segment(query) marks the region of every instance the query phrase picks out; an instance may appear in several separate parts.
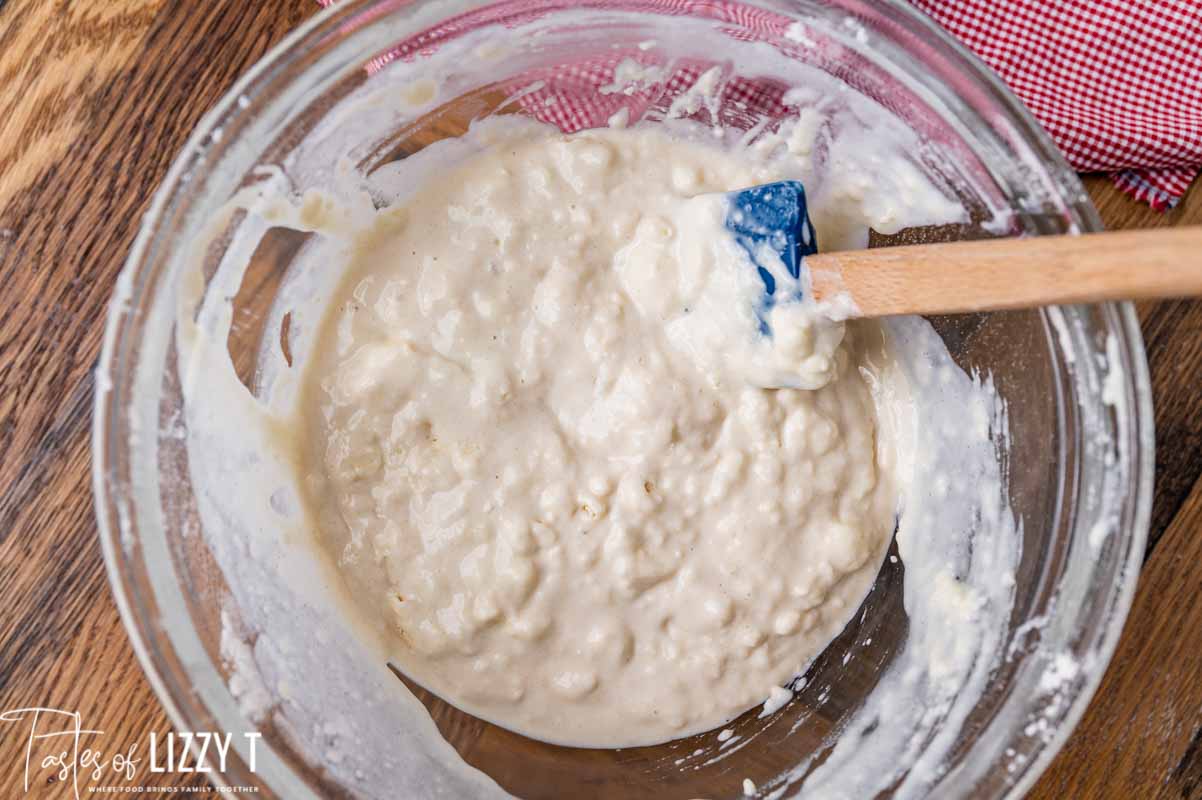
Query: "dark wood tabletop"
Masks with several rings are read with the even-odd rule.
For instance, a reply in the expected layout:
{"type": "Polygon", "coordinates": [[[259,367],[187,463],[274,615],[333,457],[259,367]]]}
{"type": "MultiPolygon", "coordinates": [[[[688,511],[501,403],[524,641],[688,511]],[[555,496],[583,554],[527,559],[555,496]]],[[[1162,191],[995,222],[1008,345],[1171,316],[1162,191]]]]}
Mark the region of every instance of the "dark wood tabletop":
{"type": "MultiPolygon", "coordinates": [[[[149,199],[194,125],[232,82],[286,33],[318,9],[312,0],[0,0],[0,711],[33,707],[78,710],[86,728],[105,731],[105,741],[129,743],[167,734],[171,727],[136,660],[108,589],[93,518],[89,446],[93,380],[107,302],[149,199]]],[[[1148,554],[1123,639],[1087,715],[1031,795],[1037,798],[1202,798],[1202,337],[1202,301],[1147,303],[1139,307],[1156,400],[1156,492],[1148,554]]],[[[1119,194],[1103,176],[1089,176],[1085,182],[1110,229],[1202,224],[1202,191],[1197,186],[1176,210],[1161,215],[1119,194]]],[[[27,794],[23,794],[28,725],[0,721],[0,797],[72,797],[72,786],[34,762],[27,794]]],[[[203,777],[142,774],[145,786],[205,786],[203,777]]]]}

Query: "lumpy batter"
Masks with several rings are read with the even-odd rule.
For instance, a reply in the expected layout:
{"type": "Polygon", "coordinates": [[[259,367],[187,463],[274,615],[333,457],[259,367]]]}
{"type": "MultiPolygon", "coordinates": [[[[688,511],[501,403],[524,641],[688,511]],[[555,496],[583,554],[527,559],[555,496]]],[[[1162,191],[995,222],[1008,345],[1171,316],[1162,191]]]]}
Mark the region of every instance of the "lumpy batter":
{"type": "Polygon", "coordinates": [[[477,134],[480,151],[454,170],[432,179],[361,241],[308,372],[303,408],[309,446],[306,474],[323,533],[357,599],[395,633],[391,657],[408,676],[467,711],[540,739],[586,746],[644,745],[715,727],[760,702],[800,672],[844,627],[871,585],[894,527],[897,499],[890,442],[880,434],[872,390],[881,351],[881,332],[870,324],[843,325],[796,314],[776,321],[777,339],[760,352],[740,294],[743,275],[725,260],[705,203],[688,198],[794,176],[791,158],[686,141],[656,128],[590,131],[568,137],[542,128],[487,126],[477,134]],[[808,389],[773,389],[764,372],[797,374],[808,389]]]}

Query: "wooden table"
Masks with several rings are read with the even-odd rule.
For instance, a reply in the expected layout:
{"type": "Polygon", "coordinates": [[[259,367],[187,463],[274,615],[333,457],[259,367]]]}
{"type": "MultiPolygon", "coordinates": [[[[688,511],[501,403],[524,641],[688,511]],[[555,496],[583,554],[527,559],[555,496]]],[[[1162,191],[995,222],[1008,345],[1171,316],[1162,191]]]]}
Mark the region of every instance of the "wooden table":
{"type": "MultiPolygon", "coordinates": [[[[90,488],[89,434],[92,382],[107,300],[149,198],[195,123],[237,77],[316,7],[312,0],[90,0],[0,0],[0,711],[31,706],[79,710],[85,726],[105,731],[105,742],[145,742],[150,731],[162,736],[171,728],[136,661],[109,593],[96,536],[90,488]]],[[[1124,637],[1097,696],[1074,736],[1032,795],[1039,798],[1202,798],[1202,483],[1202,301],[1147,304],[1140,308],[1156,395],[1157,487],[1148,557],[1124,637]]],[[[1176,211],[1162,216],[1121,196],[1103,177],[1086,181],[1108,227],[1123,228],[1202,223],[1202,191],[1196,188],[1176,211]]],[[[22,725],[0,723],[0,796],[21,797],[26,732],[22,725]]],[[[33,764],[29,798],[69,797],[72,790],[33,764]]],[[[167,785],[175,778],[143,775],[146,785],[167,785]]],[[[202,787],[202,778],[179,783],[202,787]]]]}

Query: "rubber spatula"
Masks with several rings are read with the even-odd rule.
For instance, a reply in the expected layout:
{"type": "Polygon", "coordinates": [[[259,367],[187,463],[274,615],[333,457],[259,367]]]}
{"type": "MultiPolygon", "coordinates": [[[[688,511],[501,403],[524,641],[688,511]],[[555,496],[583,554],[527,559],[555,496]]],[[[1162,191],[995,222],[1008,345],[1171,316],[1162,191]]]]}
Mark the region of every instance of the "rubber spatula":
{"type": "Polygon", "coordinates": [[[1202,225],[1169,229],[982,240],[892,247],[819,254],[817,237],[807,212],[804,188],[799,181],[782,181],[728,193],[727,227],[750,257],[764,284],[766,306],[801,298],[782,298],[776,275],[782,265],[818,303],[837,303],[840,318],[869,318],[895,315],[952,313],[1119,300],[1202,295],[1202,225]]]}

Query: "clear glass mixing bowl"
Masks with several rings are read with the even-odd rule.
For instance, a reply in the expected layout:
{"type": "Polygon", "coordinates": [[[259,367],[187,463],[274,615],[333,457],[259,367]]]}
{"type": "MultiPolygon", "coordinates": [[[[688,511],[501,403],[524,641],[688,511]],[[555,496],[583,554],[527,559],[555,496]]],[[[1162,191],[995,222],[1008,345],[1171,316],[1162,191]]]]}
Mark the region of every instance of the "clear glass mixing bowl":
{"type": "MultiPolygon", "coordinates": [[[[596,92],[579,79],[579,65],[637,51],[678,63],[739,65],[750,48],[773,48],[779,57],[817,67],[887,107],[924,137],[920,168],[963,201],[972,222],[874,237],[873,243],[1097,230],[1101,223],[1076,177],[1030,116],[987,69],[906,3],[852,0],[758,0],[742,3],[659,0],[526,0],[502,3],[366,0],[339,5],[307,22],[244,77],[202,123],[176,162],[147,215],[113,299],[98,376],[94,431],[95,488],[101,536],[114,594],[145,671],[176,726],[184,730],[262,731],[253,772],[246,742],[218,783],[259,787],[268,797],[403,795],[401,775],[356,776],[321,760],[321,728],[287,724],[288,702],[260,721],[247,720],[228,683],[241,666],[222,653],[223,611],[235,614],[222,566],[210,550],[189,477],[175,345],[177,288],[189,262],[200,258],[209,277],[230,242],[219,237],[197,253],[201,232],[236,191],[258,179],[264,165],[282,164],[298,189],[316,182],[343,157],[371,171],[463,130],[466,121],[489,113],[538,113],[536,105],[508,99],[538,79],[557,92],[596,92]],[[425,97],[419,79],[430,60],[470,34],[487,46],[452,63],[435,96],[425,97]],[[397,71],[413,79],[395,104],[371,99],[372,82],[397,71]],[[692,34],[701,25],[721,36],[722,45],[692,34]],[[429,103],[417,117],[397,113],[397,107],[429,103]],[[321,126],[341,128],[336,148],[321,126]],[[793,19],[807,20],[801,36],[786,26],[793,19]]],[[[932,319],[960,366],[992,377],[1007,406],[1011,436],[1000,454],[1022,539],[1015,608],[988,690],[958,731],[929,791],[942,797],[1016,797],[1032,784],[1078,721],[1116,644],[1134,589],[1148,525],[1152,469],[1152,414],[1145,358],[1133,308],[1124,304],[932,319]],[[1055,673],[1055,654],[1081,668],[1055,673]]],[[[828,749],[907,636],[900,590],[904,566],[887,561],[861,614],[810,670],[807,684],[769,727],[751,711],[731,725],[750,744],[716,759],[710,736],[627,750],[581,750],[534,742],[466,715],[418,691],[446,739],[470,762],[516,796],[531,798],[741,797],[744,777],[768,789],[796,790],[771,782],[781,770],[828,749]]],[[[264,342],[280,342],[277,295],[307,238],[274,228],[263,236],[235,298],[229,353],[252,389],[264,342]]],[[[723,109],[723,125],[747,126],[739,108],[723,109]]],[[[670,102],[671,88],[645,105],[670,102]]]]}

